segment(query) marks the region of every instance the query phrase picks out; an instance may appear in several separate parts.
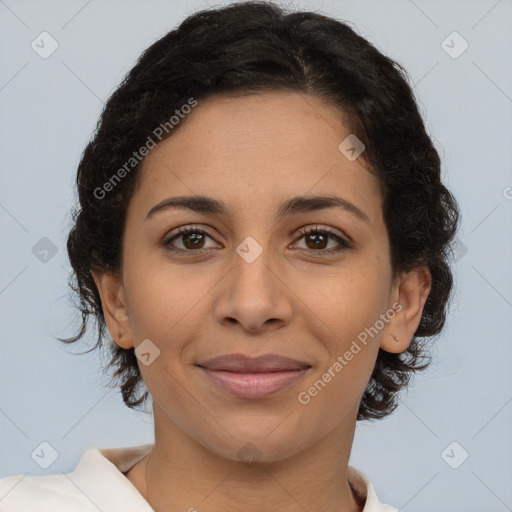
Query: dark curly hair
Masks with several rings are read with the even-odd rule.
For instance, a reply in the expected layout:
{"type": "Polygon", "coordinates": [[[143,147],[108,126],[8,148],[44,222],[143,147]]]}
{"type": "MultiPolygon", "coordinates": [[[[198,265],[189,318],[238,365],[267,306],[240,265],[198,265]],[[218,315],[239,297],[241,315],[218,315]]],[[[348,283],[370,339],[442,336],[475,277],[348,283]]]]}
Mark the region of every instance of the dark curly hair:
{"type": "MultiPolygon", "coordinates": [[[[77,173],[79,204],[72,211],[73,225],[68,236],[67,249],[73,270],[69,281],[82,321],[78,335],[60,340],[69,344],[84,336],[90,316],[97,321],[97,343],[90,350],[106,347],[110,361],[105,369],[115,368],[110,382],[120,387],[124,403],[135,410],[150,397],[141,377],[134,348],[122,349],[109,338],[105,347],[106,327],[100,297],[90,269],[119,273],[122,265],[122,239],[127,208],[136,185],[140,161],[99,200],[99,191],[113,176],[148,140],[148,136],[165,123],[192,97],[197,101],[213,95],[233,96],[279,90],[310,94],[341,109],[344,125],[365,144],[364,162],[379,179],[384,195],[383,212],[390,243],[390,256],[393,272],[408,271],[420,265],[428,266],[432,282],[419,325],[408,348],[399,354],[379,350],[374,370],[360,402],[357,420],[385,417],[396,408],[398,392],[407,385],[412,374],[429,366],[431,359],[425,338],[439,334],[445,324],[447,303],[454,283],[449,263],[459,219],[458,203],[441,181],[440,157],[427,133],[405,70],[400,64],[385,56],[347,24],[319,13],[290,11],[271,2],[249,1],[196,12],[145,50],[106,104],[90,141],[82,154],[77,173]]],[[[161,137],[170,137],[179,124],[161,137]]]]}

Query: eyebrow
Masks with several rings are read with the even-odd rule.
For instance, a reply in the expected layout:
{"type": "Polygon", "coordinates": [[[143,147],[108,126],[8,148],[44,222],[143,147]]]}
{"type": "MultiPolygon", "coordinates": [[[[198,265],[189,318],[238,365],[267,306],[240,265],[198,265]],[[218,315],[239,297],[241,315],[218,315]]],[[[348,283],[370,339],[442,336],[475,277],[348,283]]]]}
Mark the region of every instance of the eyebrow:
{"type": "MultiPolygon", "coordinates": [[[[367,223],[371,224],[368,215],[352,203],[340,197],[329,195],[309,195],[307,196],[297,196],[282,202],[279,206],[276,213],[276,218],[281,219],[286,216],[315,211],[330,208],[340,208],[367,223]]],[[[147,214],[145,220],[150,219],[158,213],[171,209],[187,209],[204,214],[214,214],[229,217],[230,212],[225,203],[208,196],[195,196],[180,196],[167,198],[151,208],[147,214]]]]}

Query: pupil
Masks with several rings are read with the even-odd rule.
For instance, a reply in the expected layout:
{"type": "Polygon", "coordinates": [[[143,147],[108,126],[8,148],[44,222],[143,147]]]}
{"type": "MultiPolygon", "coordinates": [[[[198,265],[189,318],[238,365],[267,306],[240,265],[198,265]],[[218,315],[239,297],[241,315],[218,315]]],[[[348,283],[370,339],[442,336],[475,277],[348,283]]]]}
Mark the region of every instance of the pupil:
{"type": "Polygon", "coordinates": [[[191,241],[189,240],[193,239],[192,245],[198,246],[198,242],[200,242],[202,238],[202,235],[200,234],[195,233],[193,234],[189,234],[186,238],[187,241],[191,241]]]}
{"type": "MultiPolygon", "coordinates": [[[[321,243],[323,238],[325,243],[325,237],[322,235],[316,234],[312,234],[314,235],[309,235],[310,240],[311,239],[315,239],[318,242],[319,240],[321,243]]],[[[314,243],[313,246],[318,248],[320,245],[317,243],[314,243]]],[[[323,245],[320,247],[323,248],[323,245]]]]}

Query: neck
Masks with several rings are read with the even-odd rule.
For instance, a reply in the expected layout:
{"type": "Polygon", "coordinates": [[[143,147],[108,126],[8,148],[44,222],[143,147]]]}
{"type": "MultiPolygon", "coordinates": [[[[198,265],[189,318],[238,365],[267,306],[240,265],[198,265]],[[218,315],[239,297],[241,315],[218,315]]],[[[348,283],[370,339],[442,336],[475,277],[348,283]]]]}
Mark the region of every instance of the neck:
{"type": "Polygon", "coordinates": [[[187,436],[173,422],[165,422],[165,428],[157,428],[164,423],[159,420],[163,412],[155,408],[155,444],[153,449],[141,463],[144,478],[139,478],[136,486],[151,506],[157,512],[173,512],[179,510],[209,512],[220,510],[228,512],[234,511],[255,512],[278,510],[282,512],[302,512],[306,510],[321,510],[327,512],[362,512],[364,501],[354,495],[348,480],[348,462],[355,426],[348,432],[334,431],[314,445],[285,459],[270,461],[258,461],[256,456],[254,462],[234,460],[219,456],[187,436]]]}

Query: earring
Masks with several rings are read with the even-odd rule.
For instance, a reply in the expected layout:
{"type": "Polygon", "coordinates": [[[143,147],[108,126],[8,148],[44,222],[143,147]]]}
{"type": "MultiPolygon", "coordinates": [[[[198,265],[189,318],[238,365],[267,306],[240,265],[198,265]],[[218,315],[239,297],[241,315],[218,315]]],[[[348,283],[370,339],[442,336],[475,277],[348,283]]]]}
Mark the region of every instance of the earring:
{"type": "Polygon", "coordinates": [[[392,334],[391,334],[394,338],[397,343],[400,339],[399,337],[392,334]]]}

